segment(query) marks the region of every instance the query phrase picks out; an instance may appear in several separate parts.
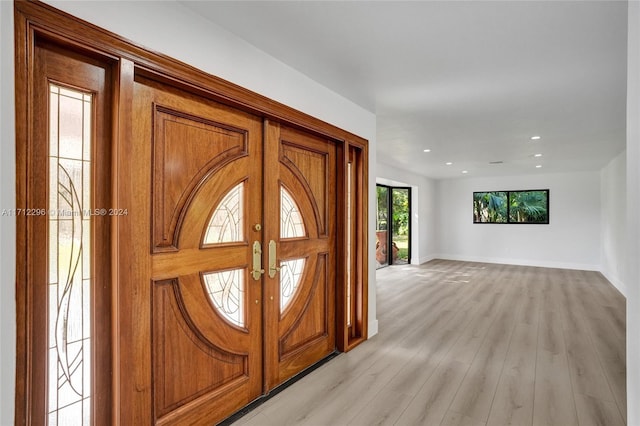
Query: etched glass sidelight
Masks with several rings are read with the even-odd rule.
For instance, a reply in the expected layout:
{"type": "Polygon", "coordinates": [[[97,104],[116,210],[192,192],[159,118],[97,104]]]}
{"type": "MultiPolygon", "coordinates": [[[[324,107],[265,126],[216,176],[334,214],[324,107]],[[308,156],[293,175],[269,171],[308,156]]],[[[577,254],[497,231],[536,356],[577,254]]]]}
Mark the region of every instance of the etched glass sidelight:
{"type": "Polygon", "coordinates": [[[281,230],[280,232],[281,238],[291,238],[304,237],[306,234],[303,220],[298,206],[289,192],[285,188],[281,186],[281,230]]]}
{"type": "Polygon", "coordinates": [[[49,172],[48,235],[49,246],[48,299],[48,425],[89,425],[91,421],[91,292],[92,279],[91,256],[91,224],[89,211],[91,199],[91,166],[92,95],[50,84],[49,97],[49,172]]]}
{"type": "Polygon", "coordinates": [[[214,211],[208,225],[204,240],[204,244],[210,244],[234,242],[238,242],[243,240],[243,207],[244,183],[243,181],[228,192],[214,211]]]}
{"type": "Polygon", "coordinates": [[[234,325],[244,327],[245,322],[244,313],[244,269],[235,269],[223,271],[202,274],[208,295],[213,305],[220,314],[224,318],[234,325]]]}

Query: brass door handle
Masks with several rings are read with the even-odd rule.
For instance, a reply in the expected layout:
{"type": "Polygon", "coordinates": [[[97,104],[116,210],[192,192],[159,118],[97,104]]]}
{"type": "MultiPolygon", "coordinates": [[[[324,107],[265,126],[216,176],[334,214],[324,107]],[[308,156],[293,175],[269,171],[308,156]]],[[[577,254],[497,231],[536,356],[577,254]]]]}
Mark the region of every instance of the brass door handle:
{"type": "Polygon", "coordinates": [[[269,276],[270,278],[274,278],[276,274],[281,268],[277,266],[276,267],[277,258],[276,247],[276,243],[274,240],[270,240],[269,245],[269,276]]]}
{"type": "Polygon", "coordinates": [[[266,271],[261,268],[262,262],[262,252],[261,245],[259,241],[255,241],[253,244],[253,251],[252,255],[253,265],[253,269],[251,273],[253,277],[253,279],[257,281],[261,279],[261,275],[266,271]]]}

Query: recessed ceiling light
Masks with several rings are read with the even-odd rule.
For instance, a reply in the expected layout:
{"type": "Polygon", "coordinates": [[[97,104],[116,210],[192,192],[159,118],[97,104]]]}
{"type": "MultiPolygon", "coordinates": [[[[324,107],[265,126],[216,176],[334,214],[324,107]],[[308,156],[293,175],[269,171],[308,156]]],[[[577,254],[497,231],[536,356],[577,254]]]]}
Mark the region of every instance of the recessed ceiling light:
{"type": "Polygon", "coordinates": [[[542,168],[542,165],[537,165],[534,167],[538,168],[542,168]]]}
{"type": "Polygon", "coordinates": [[[531,140],[540,140],[541,138],[542,137],[535,135],[537,136],[533,136],[532,135],[531,140]]]}
{"type": "Polygon", "coordinates": [[[462,173],[462,174],[466,174],[469,172],[467,170],[463,170],[462,173]]]}
{"type": "Polygon", "coordinates": [[[538,153],[539,154],[535,154],[534,157],[542,157],[542,154],[538,153]]]}
{"type": "Polygon", "coordinates": [[[427,153],[431,152],[431,149],[424,149],[423,152],[427,153]]]}
{"type": "Polygon", "coordinates": [[[445,164],[448,166],[452,165],[454,163],[450,162],[446,162],[445,164]]]}

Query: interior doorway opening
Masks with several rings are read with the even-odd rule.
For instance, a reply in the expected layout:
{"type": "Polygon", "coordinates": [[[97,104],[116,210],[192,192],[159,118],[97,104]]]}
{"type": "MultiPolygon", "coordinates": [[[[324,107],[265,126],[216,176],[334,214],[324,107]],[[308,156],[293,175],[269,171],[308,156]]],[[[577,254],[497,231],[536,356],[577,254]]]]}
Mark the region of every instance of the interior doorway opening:
{"type": "Polygon", "coordinates": [[[411,256],[411,187],[400,187],[376,184],[377,202],[376,229],[376,268],[392,265],[410,264],[411,256]]]}

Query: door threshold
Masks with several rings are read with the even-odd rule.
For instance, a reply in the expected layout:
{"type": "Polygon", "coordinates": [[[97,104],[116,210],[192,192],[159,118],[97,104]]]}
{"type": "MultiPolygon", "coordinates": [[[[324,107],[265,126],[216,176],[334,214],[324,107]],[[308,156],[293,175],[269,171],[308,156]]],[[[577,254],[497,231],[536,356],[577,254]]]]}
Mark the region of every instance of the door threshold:
{"type": "Polygon", "coordinates": [[[277,386],[268,393],[261,396],[238,411],[217,424],[217,426],[229,426],[255,409],[276,395],[326,363],[340,354],[338,351],[334,351],[314,364],[277,386]]]}

